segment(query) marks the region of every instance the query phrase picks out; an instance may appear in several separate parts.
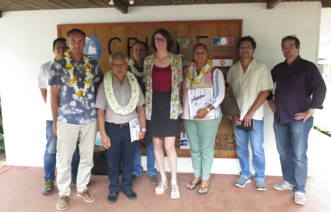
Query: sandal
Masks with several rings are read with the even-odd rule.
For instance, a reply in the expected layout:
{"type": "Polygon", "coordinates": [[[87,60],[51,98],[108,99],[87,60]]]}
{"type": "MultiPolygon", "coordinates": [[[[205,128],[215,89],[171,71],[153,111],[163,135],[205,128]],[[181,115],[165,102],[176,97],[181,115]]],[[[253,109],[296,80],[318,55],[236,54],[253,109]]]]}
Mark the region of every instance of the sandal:
{"type": "Polygon", "coordinates": [[[198,191],[199,196],[200,195],[204,195],[208,193],[209,189],[209,184],[208,186],[202,187],[201,186],[199,190],[198,191]],[[204,189],[207,188],[208,190],[204,192],[200,192],[200,190],[204,189]]]}
{"type": "Polygon", "coordinates": [[[171,198],[174,199],[178,199],[180,196],[179,188],[178,185],[172,185],[171,198]]]}
{"type": "Polygon", "coordinates": [[[155,188],[155,193],[161,195],[159,194],[163,194],[166,188],[167,190],[168,186],[168,183],[166,182],[161,181],[160,183],[159,181],[159,185],[155,188]]]}
{"type": "Polygon", "coordinates": [[[191,183],[193,182],[188,183],[191,185],[187,186],[188,191],[189,190],[194,190],[197,186],[201,184],[201,180],[200,180],[196,183],[191,183]],[[195,187],[190,187],[193,186],[195,187]]]}

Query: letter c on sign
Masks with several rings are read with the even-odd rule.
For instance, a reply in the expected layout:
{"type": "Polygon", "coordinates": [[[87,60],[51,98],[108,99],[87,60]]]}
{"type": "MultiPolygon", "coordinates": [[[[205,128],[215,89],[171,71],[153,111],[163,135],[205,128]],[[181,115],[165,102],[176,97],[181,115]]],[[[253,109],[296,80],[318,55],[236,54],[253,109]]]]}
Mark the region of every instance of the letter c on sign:
{"type": "Polygon", "coordinates": [[[108,51],[110,56],[112,54],[111,49],[111,42],[114,40],[119,40],[117,41],[121,42],[121,39],[117,37],[113,37],[115,38],[111,38],[108,43],[108,51]]]}

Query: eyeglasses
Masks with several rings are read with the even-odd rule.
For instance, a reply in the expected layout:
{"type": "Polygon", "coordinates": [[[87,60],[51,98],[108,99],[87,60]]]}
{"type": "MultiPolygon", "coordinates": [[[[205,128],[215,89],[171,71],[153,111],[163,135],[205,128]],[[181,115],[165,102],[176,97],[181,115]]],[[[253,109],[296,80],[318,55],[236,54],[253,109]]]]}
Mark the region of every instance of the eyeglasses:
{"type": "Polygon", "coordinates": [[[112,67],[115,68],[123,68],[127,65],[125,64],[115,64],[111,63],[112,67]]]}
{"type": "Polygon", "coordinates": [[[282,40],[284,40],[284,39],[289,37],[293,37],[297,38],[296,34],[291,34],[293,35],[289,35],[282,37],[282,40]]]}
{"type": "Polygon", "coordinates": [[[208,53],[205,51],[197,51],[192,54],[196,55],[205,55],[208,53]]]}
{"type": "Polygon", "coordinates": [[[156,43],[161,42],[163,43],[167,41],[166,40],[165,38],[159,38],[155,37],[155,39],[154,39],[156,43]]]}

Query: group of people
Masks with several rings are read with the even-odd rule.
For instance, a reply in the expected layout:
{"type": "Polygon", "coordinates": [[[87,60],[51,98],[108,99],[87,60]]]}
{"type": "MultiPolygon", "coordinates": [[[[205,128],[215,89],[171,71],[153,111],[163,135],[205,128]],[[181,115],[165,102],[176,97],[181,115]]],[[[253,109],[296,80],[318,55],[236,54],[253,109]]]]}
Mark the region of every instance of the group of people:
{"type": "Polygon", "coordinates": [[[175,199],[180,198],[180,191],[177,181],[177,155],[175,147],[175,138],[180,135],[180,118],[183,120],[189,142],[194,174],[191,181],[185,187],[191,191],[200,186],[197,194],[206,195],[210,188],[209,180],[214,157],[215,139],[222,116],[220,105],[225,97],[226,89],[225,83],[229,83],[235,94],[240,113],[232,116],[233,126],[241,170],[236,186],[243,187],[251,181],[248,146],[249,141],[252,149],[255,186],[256,190],[265,191],[265,158],[263,146],[264,138],[263,128],[264,122],[264,109],[262,104],[267,100],[274,115],[274,128],[284,181],[273,187],[278,190],[293,189],[295,203],[305,205],[305,189],[307,174],[307,151],[308,135],[313,123],[312,115],[316,108],[322,107],[326,92],[325,83],[315,64],[299,57],[300,41],[296,36],[285,36],[281,42],[281,48],[286,59],[271,70],[262,62],[253,57],[256,46],[255,40],[249,36],[239,38],[238,45],[240,60],[231,67],[225,80],[221,70],[213,67],[212,61],[208,61],[208,50],[206,44],[198,43],[193,48],[193,62],[183,70],[181,58],[169,52],[175,43],[167,30],[160,28],[153,33],[151,45],[155,52],[147,57],[148,45],[142,41],[137,41],[133,46],[134,58],[129,60],[124,52],[115,52],[109,57],[110,70],[104,75],[97,61],[89,58],[83,52],[86,34],[78,29],[72,29],[67,34],[67,39],[59,38],[54,41],[53,48],[55,59],[43,65],[39,75],[39,86],[50,113],[47,118],[46,127],[47,142],[44,161],[45,177],[45,185],[42,192],[45,196],[53,191],[55,178],[56,152],[58,157],[57,166],[57,185],[60,197],[56,207],[60,210],[67,209],[70,192],[70,183],[77,183],[77,195],[90,203],[96,199],[87,189],[93,164],[93,150],[98,125],[107,156],[108,166],[109,188],[108,203],[116,203],[120,190],[131,200],[137,199],[137,195],[132,189],[132,184],[142,175],[141,157],[139,140],[145,139],[147,154],[147,174],[150,179],[150,184],[156,186],[155,194],[164,194],[169,185],[165,170],[164,153],[165,149],[171,174],[171,187],[170,198],[175,199]],[[207,107],[199,109],[192,120],[189,107],[188,91],[200,85],[212,85],[214,95],[211,101],[206,103],[207,107]],[[137,141],[131,142],[129,121],[138,119],[141,126],[137,141]],[[156,160],[161,179],[157,179],[157,171],[154,166],[156,160]],[[250,127],[252,124],[252,131],[238,126],[250,127]],[[207,116],[213,110],[214,116],[207,116]]]}

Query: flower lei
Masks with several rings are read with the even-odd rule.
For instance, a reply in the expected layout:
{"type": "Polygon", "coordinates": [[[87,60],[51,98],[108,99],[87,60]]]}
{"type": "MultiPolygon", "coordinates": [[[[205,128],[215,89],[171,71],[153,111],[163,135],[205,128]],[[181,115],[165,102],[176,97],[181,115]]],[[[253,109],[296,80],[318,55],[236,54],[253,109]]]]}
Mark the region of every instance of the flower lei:
{"type": "Polygon", "coordinates": [[[84,61],[84,70],[86,71],[85,84],[83,89],[79,88],[77,84],[77,79],[74,75],[73,73],[74,67],[71,62],[71,56],[70,51],[67,51],[64,53],[66,62],[65,68],[69,73],[70,77],[69,82],[74,85],[73,86],[77,95],[81,97],[85,95],[90,87],[92,86],[92,77],[93,79],[91,72],[91,65],[89,61],[88,55],[84,53],[82,57],[84,61]]]}
{"type": "Polygon", "coordinates": [[[136,109],[139,98],[139,86],[136,77],[131,73],[127,71],[126,73],[126,77],[128,78],[131,88],[131,97],[129,103],[124,107],[120,106],[117,100],[116,99],[113,88],[112,83],[113,72],[110,70],[105,74],[104,79],[104,86],[105,90],[106,98],[112,110],[117,114],[122,115],[126,115],[130,113],[136,109]]]}
{"type": "Polygon", "coordinates": [[[135,76],[142,77],[144,76],[144,73],[142,72],[138,72],[138,71],[135,66],[135,61],[132,59],[130,59],[129,62],[129,66],[131,67],[131,71],[135,76]]]}
{"type": "Polygon", "coordinates": [[[211,66],[213,65],[212,61],[209,61],[200,71],[200,72],[199,76],[194,79],[193,78],[193,75],[196,70],[196,64],[194,63],[190,63],[189,66],[189,72],[186,77],[187,78],[186,85],[186,91],[190,88],[192,80],[193,80],[193,85],[194,84],[199,84],[199,82],[203,77],[207,75],[208,71],[209,71],[211,66]]]}

